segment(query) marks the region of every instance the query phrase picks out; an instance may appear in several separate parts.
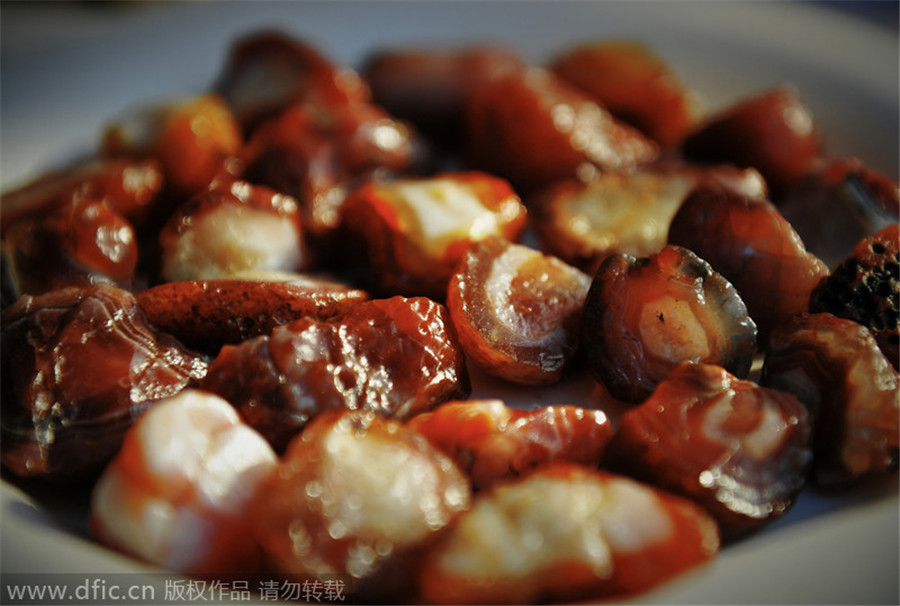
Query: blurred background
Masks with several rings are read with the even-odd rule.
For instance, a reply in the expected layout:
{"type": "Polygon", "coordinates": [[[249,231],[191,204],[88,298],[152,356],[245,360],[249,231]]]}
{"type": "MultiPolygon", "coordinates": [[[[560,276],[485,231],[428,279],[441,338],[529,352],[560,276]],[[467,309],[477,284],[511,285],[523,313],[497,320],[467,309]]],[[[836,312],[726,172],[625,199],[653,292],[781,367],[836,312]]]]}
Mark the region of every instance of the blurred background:
{"type": "MultiPolygon", "coordinates": [[[[559,49],[559,40],[601,36],[643,37],[650,22],[663,33],[648,41],[662,57],[675,59],[674,67],[706,94],[713,106],[779,81],[800,84],[804,95],[824,121],[835,123],[830,132],[832,139],[858,141],[870,150],[874,134],[883,139],[899,121],[891,112],[863,115],[850,114],[863,88],[836,95],[829,70],[836,68],[850,74],[857,85],[872,88],[861,74],[875,70],[884,75],[876,90],[880,110],[896,106],[900,21],[898,0],[701,1],[683,0],[608,0],[596,2],[397,2],[218,0],[37,2],[1,0],[0,9],[0,184],[5,190],[12,181],[20,181],[38,159],[54,164],[72,151],[62,147],[72,140],[89,141],[111,114],[119,114],[139,101],[177,92],[198,91],[208,86],[219,70],[228,45],[240,31],[263,25],[289,27],[311,37],[335,62],[355,64],[372,46],[396,39],[429,40],[435,31],[451,31],[498,42],[527,38],[525,58],[538,60],[559,49]],[[492,18],[471,20],[464,11],[485,8],[492,18]],[[60,150],[39,142],[58,139],[60,150]],[[551,6],[561,14],[544,18],[551,6]],[[385,16],[401,3],[404,10],[385,16]],[[561,13],[579,13],[575,20],[561,13]]],[[[887,173],[897,173],[897,145],[888,139],[874,155],[887,173]]]]}
{"type": "MultiPolygon", "coordinates": [[[[150,15],[161,12],[176,11],[183,1],[155,0],[116,0],[58,1],[4,0],[0,3],[0,57],[43,47],[55,42],[86,40],[101,35],[123,18],[130,18],[139,13],[150,15]]],[[[868,22],[896,33],[900,32],[900,0],[798,0],[797,3],[815,5],[840,15],[868,22]]],[[[225,0],[227,4],[235,4],[235,0],[225,0]]],[[[206,0],[207,4],[222,0],[206,0]]],[[[757,0],[761,3],[771,3],[767,0],[757,0]]],[[[669,5],[680,0],[669,0],[669,5]]],[[[252,4],[254,0],[243,0],[252,4]]]]}

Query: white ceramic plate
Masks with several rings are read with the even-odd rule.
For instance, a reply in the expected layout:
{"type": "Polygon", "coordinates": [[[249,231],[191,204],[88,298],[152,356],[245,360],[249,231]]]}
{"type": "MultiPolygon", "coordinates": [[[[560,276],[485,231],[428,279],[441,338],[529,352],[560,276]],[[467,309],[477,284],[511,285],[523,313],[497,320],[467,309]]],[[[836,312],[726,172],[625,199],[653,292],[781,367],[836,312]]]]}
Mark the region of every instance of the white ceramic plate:
{"type": "MultiPolygon", "coordinates": [[[[576,42],[605,38],[634,38],[644,41],[674,66],[686,83],[702,94],[710,111],[775,84],[794,84],[820,123],[831,156],[856,155],[896,180],[898,167],[898,76],[899,70],[897,30],[865,23],[810,4],[715,2],[506,2],[305,2],[90,3],[2,5],[2,86],[0,90],[0,184],[4,191],[79,154],[92,152],[104,123],[138,105],[207,89],[218,73],[231,42],[239,35],[261,27],[276,27],[315,43],[338,64],[358,65],[371,50],[416,44],[459,44],[488,41],[515,46],[528,59],[539,63],[576,42]]],[[[807,490],[786,518],[741,543],[727,547],[715,562],[634,600],[638,603],[702,604],[827,603],[898,603],[899,562],[897,477],[883,484],[846,495],[823,495],[807,490]]],[[[83,517],[85,494],[74,495],[75,507],[65,503],[66,492],[29,488],[29,495],[4,480],[2,488],[0,571],[5,572],[140,572],[148,569],[90,543],[83,517]]],[[[514,391],[490,381],[479,381],[476,395],[503,395],[519,403],[584,403],[598,396],[589,380],[575,379],[553,389],[514,391]]]]}

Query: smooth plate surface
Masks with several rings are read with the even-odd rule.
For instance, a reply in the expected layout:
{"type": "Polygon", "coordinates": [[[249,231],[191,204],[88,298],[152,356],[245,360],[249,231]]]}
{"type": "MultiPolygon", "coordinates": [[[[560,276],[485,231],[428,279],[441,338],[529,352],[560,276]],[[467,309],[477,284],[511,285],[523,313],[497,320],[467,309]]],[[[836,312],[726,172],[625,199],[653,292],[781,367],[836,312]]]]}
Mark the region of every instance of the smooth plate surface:
{"type": "MultiPolygon", "coordinates": [[[[531,61],[540,64],[572,44],[594,39],[633,38],[645,42],[672,65],[686,83],[700,93],[710,112],[773,85],[788,83],[796,87],[820,124],[831,156],[856,155],[896,180],[898,168],[898,74],[900,70],[897,30],[850,18],[816,5],[773,2],[673,2],[257,2],[1,4],[2,63],[0,99],[0,184],[4,190],[94,149],[104,124],[133,108],[206,90],[218,74],[229,46],[237,35],[272,26],[313,42],[337,63],[358,66],[371,50],[420,44],[459,45],[477,41],[512,45],[531,61]]],[[[718,560],[633,602],[658,604],[899,603],[898,484],[895,476],[887,482],[841,495],[826,495],[807,490],[789,515],[755,536],[723,550],[718,560]]],[[[2,485],[0,572],[141,572],[149,569],[89,542],[83,513],[87,495],[27,485],[28,495],[5,480],[2,485]]],[[[588,405],[600,403],[603,397],[589,379],[573,378],[551,389],[519,390],[482,378],[476,382],[476,396],[499,395],[518,405],[565,403],[588,405]]]]}

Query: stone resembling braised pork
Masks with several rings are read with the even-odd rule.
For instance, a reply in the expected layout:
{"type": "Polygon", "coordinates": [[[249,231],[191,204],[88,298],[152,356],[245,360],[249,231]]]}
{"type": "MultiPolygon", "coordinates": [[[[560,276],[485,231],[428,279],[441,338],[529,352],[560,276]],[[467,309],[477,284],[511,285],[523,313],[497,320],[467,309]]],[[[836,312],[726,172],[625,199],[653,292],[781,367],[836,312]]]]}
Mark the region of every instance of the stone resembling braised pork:
{"type": "Polygon", "coordinates": [[[598,269],[585,302],[581,335],[591,372],[618,400],[635,403],[645,400],[673,369],[683,362],[700,362],[718,364],[742,379],[749,374],[757,346],[755,325],[735,288],[706,262],[688,249],[668,244],[657,254],[639,259],[621,254],[608,257],[598,269]]]}
{"type": "Polygon", "coordinates": [[[716,518],[725,539],[732,539],[781,517],[789,510],[806,482],[812,459],[812,419],[806,408],[792,395],[773,389],[762,388],[752,381],[739,379],[716,365],[686,363],[673,370],[644,403],[625,412],[605,453],[603,466],[694,500],[716,518]]]}
{"type": "Polygon", "coordinates": [[[794,394],[811,412],[814,428],[814,479],[822,486],[846,486],[864,478],[882,475],[887,471],[896,470],[900,461],[900,376],[882,352],[867,328],[855,322],[826,313],[796,315],[773,334],[765,359],[761,379],[763,385],[794,394]]]}
{"type": "Polygon", "coordinates": [[[556,463],[476,497],[470,509],[459,517],[427,555],[420,581],[423,600],[437,604],[538,603],[592,599],[617,599],[646,590],[712,558],[719,549],[719,533],[715,522],[704,510],[692,502],[622,476],[571,464],[556,463]]]}
{"type": "Polygon", "coordinates": [[[156,401],[176,394],[199,381],[206,373],[208,362],[150,324],[130,292],[103,283],[92,287],[63,289],[35,297],[25,296],[3,313],[2,465],[18,475],[41,477],[64,482],[94,478],[120,447],[125,433],[139,415],[156,401]]]}
{"type": "Polygon", "coordinates": [[[446,308],[428,299],[395,297],[359,303],[341,317],[328,320],[305,318],[275,328],[272,333],[222,348],[200,387],[222,396],[238,409],[249,424],[262,433],[278,451],[283,451],[290,439],[318,414],[331,409],[359,409],[402,420],[446,401],[468,397],[471,388],[463,354],[455,337],[446,308]]]}
{"type": "Polygon", "coordinates": [[[419,414],[407,422],[407,426],[422,434],[437,448],[452,458],[469,477],[475,490],[486,490],[499,483],[525,475],[546,464],[563,461],[592,466],[598,465],[612,431],[611,423],[604,412],[567,405],[543,407],[531,410],[522,410],[507,406],[500,400],[470,400],[444,403],[432,411],[419,414]]]}
{"type": "Polygon", "coordinates": [[[525,385],[543,385],[558,382],[564,371],[579,351],[579,329],[584,301],[591,283],[588,275],[554,257],[542,254],[534,249],[498,238],[490,238],[476,244],[466,253],[448,287],[447,305],[462,346],[468,358],[490,374],[510,382],[525,385]]]}
{"type": "Polygon", "coordinates": [[[469,507],[471,496],[468,481],[450,459],[429,444],[421,435],[394,421],[366,411],[331,410],[314,419],[303,433],[291,441],[279,466],[260,489],[251,513],[255,535],[270,568],[286,578],[300,582],[312,578],[349,580],[348,592],[357,600],[375,600],[379,603],[403,603],[415,594],[415,580],[425,550],[439,537],[441,532],[469,507]]]}

